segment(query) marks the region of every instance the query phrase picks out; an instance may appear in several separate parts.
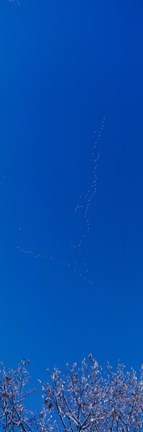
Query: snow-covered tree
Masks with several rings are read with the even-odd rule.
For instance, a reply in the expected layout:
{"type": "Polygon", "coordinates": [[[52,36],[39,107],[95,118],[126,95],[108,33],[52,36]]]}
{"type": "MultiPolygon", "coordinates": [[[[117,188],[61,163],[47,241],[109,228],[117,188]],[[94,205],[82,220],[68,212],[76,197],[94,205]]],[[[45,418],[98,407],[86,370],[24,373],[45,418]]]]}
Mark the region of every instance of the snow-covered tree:
{"type": "Polygon", "coordinates": [[[30,376],[28,370],[29,362],[25,360],[21,362],[16,370],[10,369],[6,370],[4,366],[1,366],[0,375],[0,429],[9,432],[54,432],[126,432],[139,432],[143,431],[143,368],[141,368],[140,378],[132,368],[128,373],[122,364],[118,364],[116,371],[108,364],[104,371],[90,354],[88,358],[83,360],[80,366],[75,363],[70,367],[67,363],[64,375],[56,367],[51,374],[48,369],[48,382],[44,384],[40,381],[42,393],[41,406],[38,413],[33,413],[30,408],[28,398],[34,391],[29,389],[29,385],[30,376]]]}
{"type": "Polygon", "coordinates": [[[125,372],[124,366],[119,364],[116,371],[112,370],[111,366],[108,364],[104,372],[98,365],[98,364],[90,354],[88,359],[83,361],[81,367],[78,367],[76,363],[70,368],[67,364],[67,374],[63,377],[59,370],[56,368],[50,378],[51,383],[43,387],[44,394],[43,421],[40,426],[44,429],[45,427],[51,431],[79,432],[86,431],[92,432],[115,431],[120,432],[137,431],[141,431],[143,427],[143,370],[138,381],[136,373],[133,369],[129,372],[125,372]]]}

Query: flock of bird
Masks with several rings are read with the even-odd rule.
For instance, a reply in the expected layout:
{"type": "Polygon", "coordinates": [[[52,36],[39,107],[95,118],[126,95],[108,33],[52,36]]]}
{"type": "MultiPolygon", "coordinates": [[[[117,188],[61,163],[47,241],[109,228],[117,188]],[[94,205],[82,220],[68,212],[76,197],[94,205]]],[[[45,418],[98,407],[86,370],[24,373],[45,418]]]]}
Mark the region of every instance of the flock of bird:
{"type": "Polygon", "coordinates": [[[86,261],[82,262],[81,253],[86,238],[91,230],[90,217],[89,213],[92,206],[93,206],[96,192],[97,184],[97,170],[99,157],[98,146],[102,139],[103,129],[104,131],[106,117],[103,117],[100,127],[94,131],[95,136],[93,148],[92,153],[92,159],[93,163],[92,176],[91,184],[86,193],[80,195],[79,200],[74,210],[75,213],[82,210],[82,215],[85,227],[84,231],[76,243],[70,245],[74,251],[73,261],[65,260],[50,254],[37,253],[33,250],[27,249],[17,246],[17,250],[22,253],[31,256],[36,259],[42,259],[47,260],[50,262],[61,266],[73,273],[79,278],[84,281],[90,285],[94,286],[95,282],[90,279],[88,267],[86,261]]]}
{"type": "Polygon", "coordinates": [[[97,150],[98,143],[101,141],[103,132],[105,125],[105,123],[106,117],[103,117],[100,128],[99,129],[94,131],[95,137],[93,149],[92,153],[93,167],[92,174],[92,178],[90,186],[87,192],[81,195],[80,196],[79,201],[76,206],[74,210],[76,214],[79,210],[82,210],[85,225],[85,229],[81,236],[76,244],[72,244],[71,246],[76,249],[77,248],[81,248],[86,237],[89,233],[91,229],[91,226],[89,218],[89,212],[93,204],[96,192],[97,186],[97,172],[98,162],[100,154],[97,150]]]}

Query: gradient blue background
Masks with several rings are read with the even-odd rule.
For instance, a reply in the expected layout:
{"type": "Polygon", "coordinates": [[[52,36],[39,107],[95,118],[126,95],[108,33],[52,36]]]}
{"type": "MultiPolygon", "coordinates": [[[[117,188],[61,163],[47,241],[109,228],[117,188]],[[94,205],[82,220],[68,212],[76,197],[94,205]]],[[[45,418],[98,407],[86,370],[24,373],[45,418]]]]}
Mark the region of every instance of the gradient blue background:
{"type": "Polygon", "coordinates": [[[15,366],[23,356],[31,360],[33,373],[38,377],[46,367],[63,366],[66,361],[79,361],[91,351],[102,365],[107,360],[115,364],[119,359],[128,365],[138,367],[143,361],[143,203],[143,59],[142,53],[143,37],[143,4],[141,0],[87,0],[21,0],[21,6],[17,7],[5,0],[0,0],[0,7],[0,290],[0,358],[10,366],[15,366]],[[84,227],[82,213],[76,217],[74,211],[80,195],[87,191],[92,180],[92,149],[94,142],[94,130],[100,125],[103,116],[107,117],[102,139],[99,145],[100,156],[97,172],[97,188],[96,199],[90,211],[91,230],[78,259],[79,273],[83,262],[87,262],[90,277],[96,283],[92,286],[63,266],[42,258],[38,259],[17,250],[17,246],[43,254],[48,253],[72,263],[74,254],[69,245],[78,239],[84,227]]]}

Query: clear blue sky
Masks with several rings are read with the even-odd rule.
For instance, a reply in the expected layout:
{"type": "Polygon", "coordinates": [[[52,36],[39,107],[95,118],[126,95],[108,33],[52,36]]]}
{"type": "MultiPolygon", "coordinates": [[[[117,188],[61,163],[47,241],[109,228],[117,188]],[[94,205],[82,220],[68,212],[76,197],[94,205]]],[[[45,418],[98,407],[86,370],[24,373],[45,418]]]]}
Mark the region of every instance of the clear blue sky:
{"type": "Polygon", "coordinates": [[[139,366],[143,361],[143,217],[143,60],[142,52],[143,38],[143,0],[81,0],[21,0],[21,7],[16,7],[7,0],[0,0],[0,297],[1,301],[0,322],[0,358],[10,366],[15,366],[20,358],[30,358],[35,376],[47,367],[62,366],[67,361],[80,360],[91,351],[101,364],[108,360],[115,364],[119,358],[128,365],[139,366]],[[102,136],[95,151],[100,153],[97,171],[97,192],[88,213],[91,229],[87,236],[84,217],[85,208],[74,212],[80,196],[88,191],[93,180],[93,152],[96,128],[100,127],[104,116],[106,120],[102,136]],[[85,240],[80,250],[71,248],[71,243],[75,243],[84,232],[85,240]],[[51,260],[44,255],[53,256],[51,260]],[[33,251],[29,255],[24,251],[33,251]]]}

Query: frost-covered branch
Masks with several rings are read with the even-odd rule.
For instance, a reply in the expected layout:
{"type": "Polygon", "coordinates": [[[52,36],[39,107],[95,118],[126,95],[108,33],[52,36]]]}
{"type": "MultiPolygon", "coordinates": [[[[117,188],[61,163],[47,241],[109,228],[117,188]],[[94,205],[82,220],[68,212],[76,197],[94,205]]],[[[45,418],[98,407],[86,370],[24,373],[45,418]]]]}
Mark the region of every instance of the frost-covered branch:
{"type": "Polygon", "coordinates": [[[10,369],[6,370],[2,364],[0,371],[0,429],[9,432],[96,432],[143,432],[143,367],[138,378],[136,373],[132,368],[128,373],[122,364],[118,364],[116,371],[108,364],[104,371],[90,354],[79,366],[75,363],[70,367],[67,363],[64,375],[56,367],[52,373],[48,371],[48,380],[44,385],[40,380],[41,390],[41,405],[38,412],[34,413],[30,410],[28,396],[35,392],[30,390],[29,362],[24,360],[18,366],[16,370],[10,369]]]}

